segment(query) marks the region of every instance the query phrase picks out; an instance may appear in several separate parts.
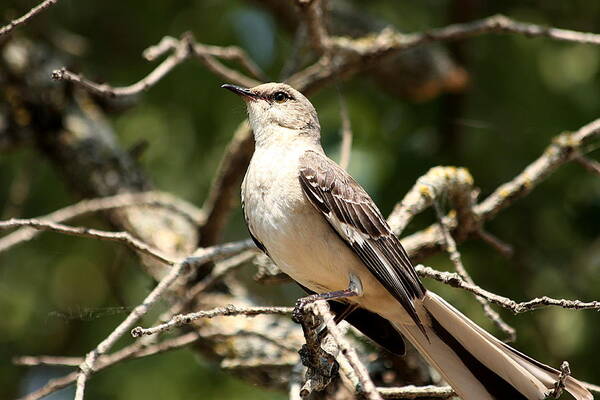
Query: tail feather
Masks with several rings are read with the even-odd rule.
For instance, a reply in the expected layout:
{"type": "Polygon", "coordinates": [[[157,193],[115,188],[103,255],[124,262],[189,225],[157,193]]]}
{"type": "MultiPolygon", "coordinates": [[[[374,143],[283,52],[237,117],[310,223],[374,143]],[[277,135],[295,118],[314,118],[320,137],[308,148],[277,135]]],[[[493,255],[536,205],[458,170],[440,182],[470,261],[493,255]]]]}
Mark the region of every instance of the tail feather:
{"type": "MultiPolygon", "coordinates": [[[[456,390],[463,400],[498,400],[502,399],[541,400],[545,398],[548,391],[552,389],[560,373],[556,370],[541,363],[521,353],[492,336],[434,293],[428,291],[423,300],[423,305],[432,322],[426,325],[426,336],[415,326],[397,323],[396,326],[431,364],[438,369],[447,382],[456,390]]],[[[569,376],[565,382],[566,390],[578,400],[593,400],[592,396],[582,383],[569,376]]]]}

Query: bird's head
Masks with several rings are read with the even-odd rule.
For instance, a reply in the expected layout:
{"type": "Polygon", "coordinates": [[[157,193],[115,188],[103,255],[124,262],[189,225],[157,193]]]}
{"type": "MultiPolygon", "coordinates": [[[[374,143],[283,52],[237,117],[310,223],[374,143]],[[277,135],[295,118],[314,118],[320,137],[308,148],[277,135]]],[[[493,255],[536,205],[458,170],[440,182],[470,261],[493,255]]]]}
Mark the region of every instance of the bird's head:
{"type": "Polygon", "coordinates": [[[283,135],[297,139],[304,138],[318,142],[320,138],[320,126],[315,108],[304,95],[287,84],[281,83],[267,83],[251,88],[245,88],[228,84],[221,86],[241,96],[247,106],[251,126],[258,146],[281,139],[283,135]]]}

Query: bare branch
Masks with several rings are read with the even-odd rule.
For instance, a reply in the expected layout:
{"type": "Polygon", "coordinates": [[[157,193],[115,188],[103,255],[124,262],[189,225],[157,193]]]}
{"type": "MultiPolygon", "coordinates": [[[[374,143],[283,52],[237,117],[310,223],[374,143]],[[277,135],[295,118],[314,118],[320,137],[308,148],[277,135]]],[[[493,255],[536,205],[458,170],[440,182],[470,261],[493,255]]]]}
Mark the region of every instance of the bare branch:
{"type": "Polygon", "coordinates": [[[561,165],[577,157],[587,144],[592,140],[600,136],[600,118],[586,125],[573,133],[565,133],[560,135],[554,139],[552,144],[545,150],[544,154],[532,163],[520,174],[511,181],[501,186],[482,202],[476,206],[475,211],[484,219],[488,219],[517,199],[527,194],[540,182],[561,165]]]}
{"type": "Polygon", "coordinates": [[[76,227],[45,221],[34,219],[10,219],[6,221],[0,221],[0,230],[21,227],[29,227],[34,229],[51,231],[75,236],[91,238],[103,240],[120,242],[138,251],[166,264],[173,265],[175,261],[157,249],[153,248],[144,242],[136,238],[127,232],[115,232],[105,231],[83,227],[76,227]]]}
{"type": "Polygon", "coordinates": [[[456,24],[417,33],[401,33],[391,29],[385,29],[380,33],[371,37],[354,39],[346,37],[330,37],[328,41],[330,51],[315,64],[289,78],[291,84],[303,91],[312,91],[334,79],[338,80],[363,70],[391,55],[407,49],[413,48],[434,42],[459,40],[491,33],[508,33],[524,35],[528,37],[546,37],[555,40],[600,45],[600,34],[573,31],[519,22],[501,15],[497,15],[483,19],[461,24],[456,24]]]}
{"type": "Polygon", "coordinates": [[[254,150],[252,132],[246,120],[240,124],[226,148],[212,183],[210,191],[202,207],[207,217],[204,224],[200,228],[200,246],[208,246],[217,243],[226,224],[232,208],[235,204],[234,200],[254,150]]]}
{"type": "Polygon", "coordinates": [[[558,379],[555,383],[553,388],[547,395],[548,398],[559,399],[562,394],[565,387],[565,382],[571,374],[569,363],[567,361],[563,361],[560,368],[560,374],[558,379]]]}
{"type": "Polygon", "coordinates": [[[306,25],[308,28],[308,32],[312,47],[320,53],[327,53],[329,46],[329,39],[323,19],[323,5],[321,0],[296,0],[296,3],[302,12],[306,25]]]}
{"type": "Polygon", "coordinates": [[[574,160],[579,164],[585,168],[585,169],[594,174],[600,176],[600,162],[597,161],[583,156],[577,156],[574,160]]]}
{"type": "Polygon", "coordinates": [[[81,357],[48,356],[17,356],[12,358],[12,362],[14,365],[29,366],[47,365],[48,366],[70,366],[77,367],[83,361],[81,357]]]}
{"type": "Polygon", "coordinates": [[[320,314],[323,319],[330,334],[337,345],[342,355],[346,357],[358,378],[361,386],[359,390],[368,400],[381,400],[381,397],[377,391],[365,367],[359,359],[355,349],[349,345],[342,335],[335,321],[333,316],[329,310],[328,304],[324,301],[317,301],[306,306],[314,312],[320,314]]]}
{"type": "MultiPolygon", "coordinates": [[[[110,98],[137,95],[155,85],[178,65],[194,56],[211,71],[219,76],[232,82],[247,86],[254,86],[260,82],[247,77],[240,73],[227,67],[218,61],[211,53],[215,53],[218,47],[214,46],[208,47],[195,41],[191,33],[186,33],[178,40],[167,36],[156,46],[151,47],[144,52],[144,56],[149,60],[153,60],[168,51],[173,51],[163,62],[145,77],[132,85],[121,87],[113,87],[107,84],[98,84],[63,68],[53,71],[52,79],[72,82],[81,86],[95,94],[110,98]]],[[[220,53],[233,57],[231,50],[224,50],[220,53]]],[[[245,54],[240,50],[238,56],[245,54]]]]}
{"type": "Polygon", "coordinates": [[[294,308],[288,307],[238,307],[230,305],[224,307],[220,307],[210,310],[202,311],[181,315],[177,315],[167,322],[150,328],[135,327],[131,332],[132,337],[139,337],[145,335],[151,335],[163,332],[182,325],[189,324],[198,319],[205,318],[212,318],[220,316],[236,316],[240,315],[249,316],[254,316],[264,314],[286,315],[292,312],[294,308]]]}
{"type": "Polygon", "coordinates": [[[219,257],[236,254],[253,246],[250,241],[242,241],[198,250],[194,255],[183,260],[174,265],[169,272],[151,292],[140,305],[136,306],[126,319],[113,330],[109,336],[100,343],[97,347],[87,354],[85,361],[79,365],[80,372],[77,378],[76,400],[83,400],[86,381],[88,377],[94,370],[98,356],[106,353],[116,342],[121,337],[144,315],[145,315],[158,300],[177,279],[180,276],[184,269],[193,267],[215,259],[219,257]]]}
{"type": "MultiPolygon", "coordinates": [[[[44,216],[36,218],[37,220],[58,223],[64,222],[83,215],[101,211],[132,206],[148,205],[171,209],[186,216],[196,224],[201,224],[204,219],[204,213],[191,204],[175,197],[167,193],[157,192],[147,192],[143,193],[126,193],[97,199],[85,200],[58,210],[44,216]]],[[[32,239],[40,232],[40,228],[30,228],[26,227],[0,238],[0,253],[15,245],[32,239]]]]}
{"type": "MultiPolygon", "coordinates": [[[[464,266],[461,255],[457,248],[456,243],[444,221],[444,216],[441,210],[438,198],[433,203],[446,246],[446,250],[456,270],[463,280],[474,286],[474,282],[470,275],[464,266]]],[[[506,323],[496,311],[492,309],[487,299],[480,296],[476,296],[477,301],[482,305],[485,315],[501,330],[507,335],[506,342],[514,342],[516,339],[516,333],[515,329],[506,323]]]]}
{"type": "MultiPolygon", "coordinates": [[[[465,168],[445,167],[433,167],[424,175],[419,178],[415,184],[402,200],[394,208],[387,220],[396,235],[400,235],[405,228],[415,216],[434,204],[434,200],[442,196],[447,196],[454,199],[463,196],[470,196],[473,184],[473,179],[469,171],[465,168]]],[[[466,213],[466,211],[461,211],[460,214],[466,213]]]]}
{"type": "Polygon", "coordinates": [[[59,0],[46,0],[41,3],[33,8],[20,18],[13,20],[8,24],[0,28],[0,38],[3,36],[8,34],[19,25],[27,23],[29,20],[46,9],[56,4],[59,0]]]}
{"type": "Polygon", "coordinates": [[[484,298],[490,302],[498,305],[511,311],[515,314],[527,312],[548,306],[556,306],[568,309],[582,310],[587,309],[600,310],[600,301],[583,302],[579,300],[554,299],[546,296],[523,302],[516,302],[510,298],[504,297],[488,291],[474,284],[471,284],[463,280],[459,274],[439,271],[432,268],[421,265],[416,265],[415,269],[420,276],[434,279],[450,286],[463,289],[484,298]]]}
{"type": "MultiPolygon", "coordinates": [[[[591,150],[588,146],[600,138],[600,118],[591,122],[572,133],[564,133],[556,137],[540,157],[527,166],[522,172],[510,181],[502,185],[483,201],[473,207],[474,218],[477,223],[470,227],[471,231],[464,232],[458,239],[463,241],[467,233],[475,233],[485,221],[493,219],[497,213],[519,199],[526,195],[553,172],[566,163],[572,160],[577,156],[591,150]]],[[[442,233],[438,225],[433,225],[425,229],[402,239],[402,243],[412,259],[419,259],[431,252],[439,249],[444,242],[442,233]]],[[[446,223],[449,229],[454,230],[458,225],[456,218],[449,218],[446,223]]]]}
{"type": "Polygon", "coordinates": [[[189,38],[183,38],[173,50],[172,54],[168,57],[157,67],[145,77],[139,81],[131,85],[122,87],[113,87],[107,84],[98,84],[87,79],[82,76],[69,71],[64,68],[53,71],[51,77],[55,80],[72,82],[81,86],[93,93],[98,95],[112,98],[117,97],[136,95],[148,89],[156,84],[166,75],[178,65],[189,58],[191,51],[191,43],[189,38]]]}
{"type": "Polygon", "coordinates": [[[376,388],[384,399],[449,399],[457,395],[450,386],[414,386],[410,385],[410,386],[395,388],[376,388]]]}
{"type": "Polygon", "coordinates": [[[503,241],[499,238],[481,228],[477,233],[480,239],[481,239],[486,243],[496,250],[503,256],[508,259],[512,258],[514,254],[514,250],[511,245],[503,241]]]}

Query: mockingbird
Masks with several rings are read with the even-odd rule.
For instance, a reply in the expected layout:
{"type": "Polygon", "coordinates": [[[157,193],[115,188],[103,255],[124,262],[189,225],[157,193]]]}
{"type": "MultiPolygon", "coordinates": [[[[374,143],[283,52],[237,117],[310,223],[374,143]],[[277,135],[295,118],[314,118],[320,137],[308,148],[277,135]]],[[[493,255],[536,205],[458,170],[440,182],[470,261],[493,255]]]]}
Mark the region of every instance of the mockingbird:
{"type": "MultiPolygon", "coordinates": [[[[337,301],[336,312],[380,344],[397,353],[402,353],[404,348],[401,334],[409,340],[426,360],[436,369],[464,400],[544,399],[559,378],[559,372],[523,354],[495,338],[437,295],[423,286],[401,244],[366,191],[343,169],[325,155],[320,143],[320,126],[315,109],[306,97],[288,85],[280,83],[268,83],[249,89],[227,84],[222,86],[241,96],[246,103],[256,147],[242,185],[242,205],[247,226],[254,241],[283,271],[318,298],[337,301]]],[[[568,376],[565,382],[567,390],[578,400],[591,400],[592,396],[582,383],[568,376]]]]}

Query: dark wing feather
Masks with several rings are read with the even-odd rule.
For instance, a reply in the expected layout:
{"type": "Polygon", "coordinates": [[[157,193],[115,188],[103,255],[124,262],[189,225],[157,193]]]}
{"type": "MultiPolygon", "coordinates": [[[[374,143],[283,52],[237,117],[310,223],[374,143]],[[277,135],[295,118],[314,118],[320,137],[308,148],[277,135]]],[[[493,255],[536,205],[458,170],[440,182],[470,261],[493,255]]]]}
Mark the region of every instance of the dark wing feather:
{"type": "Polygon", "coordinates": [[[361,186],[344,170],[324,155],[308,150],[300,159],[300,171],[299,178],[301,186],[306,196],[316,209],[322,214],[337,233],[358,256],[385,288],[398,300],[418,326],[423,327],[411,300],[423,297],[425,291],[408,257],[399,240],[393,233],[373,201],[361,186]]]}

